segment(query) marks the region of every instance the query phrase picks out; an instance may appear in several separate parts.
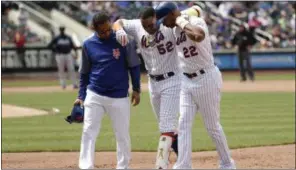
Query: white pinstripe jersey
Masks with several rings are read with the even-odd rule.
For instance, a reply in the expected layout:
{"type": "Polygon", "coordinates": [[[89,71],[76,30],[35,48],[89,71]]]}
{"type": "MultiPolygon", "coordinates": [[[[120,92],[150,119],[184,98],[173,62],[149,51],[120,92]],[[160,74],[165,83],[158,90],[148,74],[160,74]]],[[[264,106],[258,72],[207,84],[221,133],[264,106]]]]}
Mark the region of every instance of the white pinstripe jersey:
{"type": "Polygon", "coordinates": [[[177,27],[174,28],[174,34],[177,40],[176,41],[176,48],[178,55],[180,58],[180,66],[183,72],[189,73],[193,73],[201,69],[207,68],[213,66],[214,64],[214,60],[209,34],[208,28],[205,21],[202,18],[194,16],[187,16],[185,17],[192,25],[197,26],[203,29],[205,33],[205,39],[201,42],[198,43],[191,40],[185,33],[181,28],[177,27]]]}
{"type": "Polygon", "coordinates": [[[175,47],[175,38],[173,32],[173,30],[164,26],[161,26],[155,37],[156,37],[153,45],[149,45],[148,41],[152,37],[146,32],[142,26],[140,19],[128,20],[123,19],[123,27],[126,32],[130,35],[134,37],[139,47],[145,63],[145,66],[149,74],[156,75],[162,74],[170,72],[178,72],[179,70],[178,62],[178,58],[175,47]]]}

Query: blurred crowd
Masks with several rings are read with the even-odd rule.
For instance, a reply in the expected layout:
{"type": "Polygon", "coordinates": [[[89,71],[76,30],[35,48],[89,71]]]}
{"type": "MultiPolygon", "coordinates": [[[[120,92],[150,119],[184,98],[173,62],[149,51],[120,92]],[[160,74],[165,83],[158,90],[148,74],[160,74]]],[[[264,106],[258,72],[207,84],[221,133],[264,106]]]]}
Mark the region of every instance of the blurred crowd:
{"type": "MultiPolygon", "coordinates": [[[[232,49],[233,47],[231,40],[236,32],[232,29],[229,17],[237,18],[239,20],[248,23],[249,29],[251,32],[258,28],[272,35],[274,39],[270,41],[267,39],[262,39],[255,44],[255,48],[278,48],[295,47],[295,14],[296,2],[258,2],[253,1],[249,2],[212,2],[217,8],[220,15],[215,21],[209,16],[213,14],[213,9],[204,8],[205,18],[210,30],[213,48],[217,50],[222,49],[232,49]]],[[[111,16],[112,22],[119,18],[123,17],[128,19],[137,18],[141,8],[149,6],[155,6],[160,2],[140,1],[123,1],[109,2],[87,1],[80,2],[75,2],[75,6],[72,2],[59,2],[58,9],[66,13],[90,28],[91,19],[94,14],[99,11],[104,10],[111,16]]],[[[194,5],[194,2],[190,2],[177,2],[180,9],[182,10],[194,5]]]]}
{"type": "MultiPolygon", "coordinates": [[[[231,41],[236,32],[236,30],[232,28],[231,17],[247,23],[251,32],[258,28],[271,35],[273,39],[261,39],[253,46],[256,48],[280,48],[295,47],[295,17],[296,2],[269,2],[265,1],[259,2],[254,1],[244,2],[239,2],[211,1],[217,10],[208,7],[204,8],[204,16],[209,28],[211,35],[211,40],[213,48],[217,50],[222,49],[232,49],[233,47],[231,41]],[[217,16],[213,19],[212,15],[217,16]],[[218,15],[213,11],[217,11],[218,15]]],[[[50,10],[54,8],[61,11],[91,29],[91,20],[94,14],[99,11],[104,10],[110,14],[112,22],[122,17],[129,19],[137,18],[141,9],[148,6],[155,6],[160,2],[152,1],[110,1],[106,2],[98,1],[49,1],[45,2],[39,1],[34,2],[45,9],[50,10]]],[[[2,42],[12,42],[11,36],[18,30],[25,30],[26,38],[34,40],[38,40],[35,34],[31,32],[27,25],[23,27],[18,26],[7,20],[6,16],[9,10],[3,10],[3,4],[8,2],[2,2],[2,36],[2,42]]],[[[180,9],[183,10],[195,4],[194,2],[185,1],[183,2],[177,2],[180,9]]],[[[23,19],[26,20],[26,15],[23,13],[23,19]]]]}
{"type": "MultiPolygon", "coordinates": [[[[58,2],[57,9],[58,9],[63,12],[70,16],[71,16],[83,24],[89,27],[91,27],[91,20],[95,13],[99,11],[104,10],[109,13],[110,17],[111,15],[111,20],[114,21],[121,17],[127,18],[128,19],[137,18],[141,9],[145,7],[158,5],[157,4],[160,2],[142,1],[110,1],[106,2],[102,1],[79,1],[81,2],[76,1],[75,3],[71,2],[58,2]]],[[[185,2],[178,2],[179,6],[179,7],[184,9],[188,7],[187,3],[185,2]]]]}
{"type": "Polygon", "coordinates": [[[213,33],[217,35],[217,38],[213,38],[213,41],[216,42],[216,48],[231,48],[229,36],[234,34],[230,34],[231,28],[230,30],[229,18],[231,17],[236,18],[247,23],[251,31],[258,28],[271,34],[273,38],[273,41],[262,40],[257,43],[255,47],[258,48],[278,48],[295,47],[295,36],[296,2],[269,2],[265,1],[259,2],[252,1],[248,2],[218,2],[214,3],[222,17],[220,22],[215,23],[208,21],[208,23],[212,28],[213,33]]]}
{"type": "Polygon", "coordinates": [[[26,37],[25,38],[25,42],[28,43],[35,43],[41,41],[37,34],[31,31],[30,27],[27,23],[29,16],[28,12],[26,11],[15,3],[6,1],[1,1],[1,34],[2,36],[1,41],[2,45],[17,43],[16,40],[18,36],[26,37]],[[9,19],[9,12],[12,10],[19,10],[18,20],[18,24],[15,23],[9,19]]]}

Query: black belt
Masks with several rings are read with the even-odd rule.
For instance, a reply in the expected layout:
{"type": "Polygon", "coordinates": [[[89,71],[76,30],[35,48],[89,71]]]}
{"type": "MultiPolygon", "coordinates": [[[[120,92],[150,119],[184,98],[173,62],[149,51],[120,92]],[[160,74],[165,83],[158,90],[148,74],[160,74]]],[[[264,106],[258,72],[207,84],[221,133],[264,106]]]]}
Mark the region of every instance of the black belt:
{"type": "Polygon", "coordinates": [[[168,73],[160,75],[150,75],[149,73],[150,78],[156,81],[161,81],[166,79],[175,75],[174,72],[168,72],[168,73]]]}
{"type": "MultiPolygon", "coordinates": [[[[197,73],[183,73],[184,75],[190,79],[191,79],[198,76],[197,73]]],[[[199,73],[202,74],[200,75],[205,74],[205,70],[204,69],[200,69],[202,70],[199,70],[199,73]]]]}

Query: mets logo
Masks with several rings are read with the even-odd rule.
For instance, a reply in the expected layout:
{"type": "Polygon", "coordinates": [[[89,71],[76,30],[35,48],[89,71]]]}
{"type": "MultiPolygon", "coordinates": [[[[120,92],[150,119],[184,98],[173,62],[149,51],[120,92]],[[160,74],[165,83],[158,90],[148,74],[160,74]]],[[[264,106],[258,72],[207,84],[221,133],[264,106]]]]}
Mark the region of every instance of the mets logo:
{"type": "Polygon", "coordinates": [[[117,48],[118,49],[113,49],[113,56],[115,59],[119,59],[120,54],[120,50],[117,48]]]}
{"type": "Polygon", "coordinates": [[[142,47],[148,48],[149,47],[153,47],[160,42],[165,39],[164,35],[159,31],[154,34],[156,35],[144,35],[142,36],[141,43],[142,47]]]}

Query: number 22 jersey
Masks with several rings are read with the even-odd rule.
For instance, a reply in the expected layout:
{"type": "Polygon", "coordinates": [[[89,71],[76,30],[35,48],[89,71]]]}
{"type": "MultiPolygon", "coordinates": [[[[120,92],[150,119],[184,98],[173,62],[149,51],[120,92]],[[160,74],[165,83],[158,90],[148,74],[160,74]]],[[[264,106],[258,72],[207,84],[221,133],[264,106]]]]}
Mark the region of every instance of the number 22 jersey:
{"type": "Polygon", "coordinates": [[[188,73],[192,73],[196,72],[201,69],[205,69],[210,67],[214,65],[214,60],[210,39],[208,28],[204,20],[204,19],[194,16],[184,16],[189,22],[192,26],[197,26],[202,29],[205,33],[205,39],[199,43],[197,42],[192,41],[189,37],[185,35],[185,33],[181,28],[177,27],[174,28],[174,34],[176,38],[176,49],[180,62],[180,66],[182,71],[188,73]]]}

